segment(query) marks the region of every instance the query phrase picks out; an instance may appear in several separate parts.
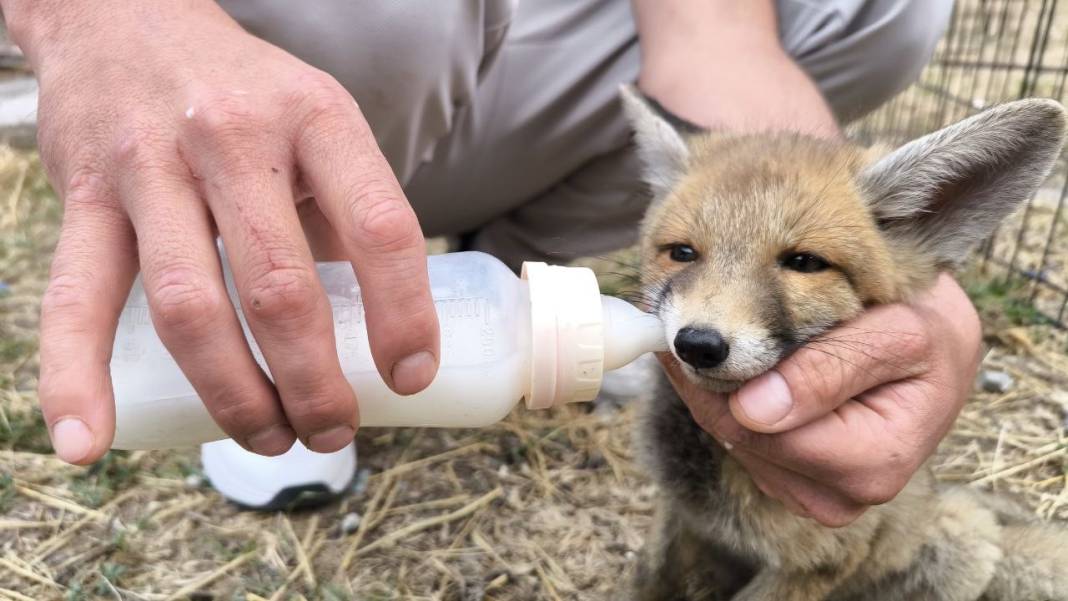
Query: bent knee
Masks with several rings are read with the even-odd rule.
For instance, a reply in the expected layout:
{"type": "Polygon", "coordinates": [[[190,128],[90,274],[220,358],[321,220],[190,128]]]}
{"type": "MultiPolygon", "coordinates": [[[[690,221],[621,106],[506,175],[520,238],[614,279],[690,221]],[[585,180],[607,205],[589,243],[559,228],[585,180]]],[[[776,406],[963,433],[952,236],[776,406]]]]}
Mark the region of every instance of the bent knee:
{"type": "Polygon", "coordinates": [[[796,0],[779,0],[784,46],[817,83],[840,121],[847,122],[869,113],[912,84],[930,60],[949,23],[954,0],[843,0],[817,5],[796,0]]]}

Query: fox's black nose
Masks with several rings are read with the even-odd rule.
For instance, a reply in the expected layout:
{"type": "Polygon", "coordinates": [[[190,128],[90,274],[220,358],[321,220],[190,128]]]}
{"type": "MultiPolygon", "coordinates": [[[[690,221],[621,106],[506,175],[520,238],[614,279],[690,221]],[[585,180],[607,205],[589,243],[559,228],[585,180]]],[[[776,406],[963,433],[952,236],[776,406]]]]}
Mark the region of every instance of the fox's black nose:
{"type": "Polygon", "coordinates": [[[717,330],[686,327],[678,331],[674,341],[675,350],[680,358],[693,367],[698,369],[713,368],[721,364],[727,357],[729,353],[729,346],[717,330]]]}

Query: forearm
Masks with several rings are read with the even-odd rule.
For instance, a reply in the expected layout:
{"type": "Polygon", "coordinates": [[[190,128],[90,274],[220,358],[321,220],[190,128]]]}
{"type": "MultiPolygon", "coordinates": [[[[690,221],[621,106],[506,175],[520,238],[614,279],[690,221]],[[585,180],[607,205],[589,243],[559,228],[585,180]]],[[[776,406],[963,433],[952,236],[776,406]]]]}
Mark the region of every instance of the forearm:
{"type": "Polygon", "coordinates": [[[709,127],[740,132],[774,130],[789,130],[828,136],[839,136],[840,131],[834,117],[815,84],[780,46],[775,9],[771,0],[713,0],[697,3],[681,0],[632,0],[642,52],[639,87],[670,110],[691,121],[709,127]]]}

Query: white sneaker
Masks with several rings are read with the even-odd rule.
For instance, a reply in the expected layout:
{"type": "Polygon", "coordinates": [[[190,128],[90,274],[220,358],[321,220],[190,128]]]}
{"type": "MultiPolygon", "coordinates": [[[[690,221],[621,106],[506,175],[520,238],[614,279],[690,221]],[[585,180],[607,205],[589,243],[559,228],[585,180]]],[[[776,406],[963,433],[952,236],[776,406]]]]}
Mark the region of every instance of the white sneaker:
{"type": "Polygon", "coordinates": [[[298,440],[286,454],[274,457],[264,457],[245,450],[234,441],[227,439],[201,445],[201,460],[205,474],[214,488],[229,500],[250,509],[273,510],[318,505],[335,499],[350,485],[356,473],[356,451],[354,443],[334,453],[317,453],[309,450],[298,440]]]}

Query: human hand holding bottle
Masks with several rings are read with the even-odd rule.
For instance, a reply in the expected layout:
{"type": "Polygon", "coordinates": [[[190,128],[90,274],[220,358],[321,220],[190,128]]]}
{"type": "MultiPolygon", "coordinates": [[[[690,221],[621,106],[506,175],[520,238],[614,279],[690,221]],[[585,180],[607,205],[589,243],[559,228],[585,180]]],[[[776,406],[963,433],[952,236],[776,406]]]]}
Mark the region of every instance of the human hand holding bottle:
{"type": "Polygon", "coordinates": [[[2,0],[2,8],[13,38],[22,46],[40,81],[39,144],[48,175],[65,203],[63,227],[42,305],[40,401],[58,456],[82,465],[97,460],[109,448],[114,430],[114,411],[108,367],[117,319],[136,272],[140,269],[157,331],[221,427],[247,449],[270,456],[285,452],[298,437],[313,451],[334,451],[349,443],[359,422],[357,399],[340,371],[334,345],[331,315],[298,214],[298,205],[313,202],[360,276],[374,361],[385,382],[398,393],[412,393],[427,387],[436,372],[439,353],[438,323],[429,291],[423,238],[417,221],[355,101],[334,79],[245,32],[212,1],[2,0]],[[254,361],[225,290],[214,238],[217,233],[225,243],[247,320],[274,378],[273,384],[254,361]]]}

